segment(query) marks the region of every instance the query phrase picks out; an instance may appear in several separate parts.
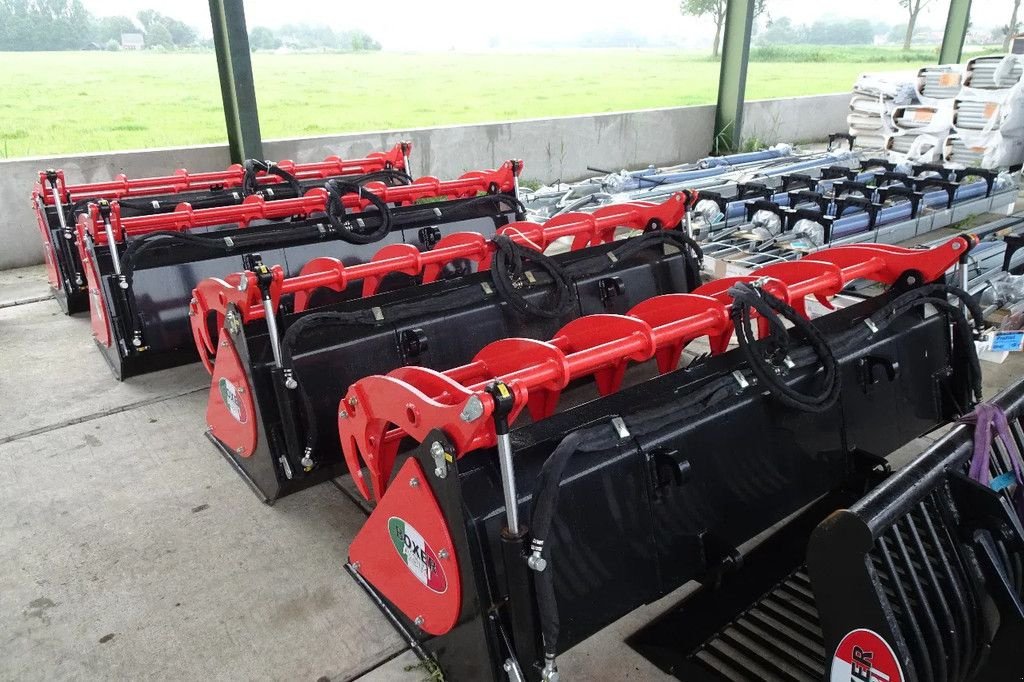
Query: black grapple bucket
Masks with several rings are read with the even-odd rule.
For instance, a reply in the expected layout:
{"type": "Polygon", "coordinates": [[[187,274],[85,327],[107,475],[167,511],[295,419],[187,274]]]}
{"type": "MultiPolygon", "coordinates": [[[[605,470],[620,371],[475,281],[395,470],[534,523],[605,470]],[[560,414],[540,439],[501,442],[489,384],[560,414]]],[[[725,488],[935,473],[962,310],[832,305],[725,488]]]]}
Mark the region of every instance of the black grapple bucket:
{"type": "Polygon", "coordinates": [[[316,163],[273,162],[249,160],[242,164],[235,164],[223,171],[192,173],[181,168],[172,175],[131,179],[123,174],[111,181],[69,185],[62,170],[52,169],[40,172],[33,193],[33,205],[43,243],[47,277],[55,298],[66,314],[81,312],[89,308],[89,298],[85,272],[78,249],[75,228],[79,216],[88,211],[88,205],[99,200],[121,200],[125,216],[151,215],[173,211],[178,204],[187,203],[195,208],[240,204],[247,196],[258,195],[268,200],[293,198],[332,179],[376,179],[390,183],[400,181],[409,172],[408,159],[412,146],[409,142],[400,142],[387,152],[373,152],[362,158],[344,160],[335,156],[316,163]]]}
{"type": "Polygon", "coordinates": [[[194,287],[205,278],[226,276],[246,267],[245,256],[258,253],[266,262],[279,264],[290,275],[298,275],[308,262],[320,257],[334,257],[353,265],[370,259],[387,245],[409,244],[427,252],[447,234],[471,230],[486,234],[522,215],[513,193],[518,166],[508,165],[502,170],[468,175],[456,181],[441,182],[429,177],[404,186],[345,186],[345,195],[314,189],[302,197],[272,202],[252,197],[238,206],[194,210],[183,206],[168,214],[119,219],[116,204],[98,205],[79,224],[80,245],[92,296],[92,326],[99,347],[118,379],[196,360],[188,313],[194,287]]]}
{"type": "MultiPolygon", "coordinates": [[[[975,386],[970,325],[953,306],[941,305],[939,282],[972,242],[959,238],[929,251],[872,246],[838,248],[729,282],[712,282],[689,294],[654,297],[619,315],[595,314],[567,323],[546,344],[527,338],[500,340],[481,349],[470,362],[442,373],[412,366],[354,382],[339,405],[338,423],[343,451],[376,506],[350,547],[349,570],[446,679],[552,679],[558,654],[630,612],[696,579],[705,583],[702,618],[671,629],[677,645],[699,632],[708,637],[800,564],[801,548],[773,561],[778,575],[759,590],[744,582],[748,542],[805,509],[816,510],[815,522],[852,490],[863,490],[869,471],[897,448],[957,415],[975,386]],[[858,278],[890,284],[888,292],[806,323],[803,298],[836,293],[858,278]],[[681,348],[704,335],[710,338],[711,357],[678,370],[681,348]],[[777,306],[801,331],[784,342],[765,305],[777,306]],[[748,305],[762,312],[762,336],[753,341],[748,305]],[[727,350],[735,326],[741,348],[727,350]]],[[[728,679],[775,679],[751,674],[728,679]]],[[[786,671],[780,679],[804,679],[786,671]]]]}

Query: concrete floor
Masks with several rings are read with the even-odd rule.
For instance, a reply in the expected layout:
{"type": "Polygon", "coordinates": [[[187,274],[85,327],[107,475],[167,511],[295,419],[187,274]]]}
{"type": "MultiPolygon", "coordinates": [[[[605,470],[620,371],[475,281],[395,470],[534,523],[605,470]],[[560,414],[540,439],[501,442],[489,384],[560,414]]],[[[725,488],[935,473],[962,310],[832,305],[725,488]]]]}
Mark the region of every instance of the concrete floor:
{"type": "MultiPolygon", "coordinates": [[[[48,297],[41,267],[0,272],[0,395],[4,396],[0,419],[0,496],[5,512],[0,519],[0,680],[127,678],[220,680],[271,679],[381,682],[422,680],[425,676],[386,621],[342,568],[350,541],[365,517],[355,504],[331,485],[322,485],[268,507],[257,499],[203,437],[207,376],[197,364],[117,383],[92,343],[87,316],[65,317],[48,297]]],[[[623,643],[624,638],[677,601],[687,588],[637,611],[569,651],[559,661],[568,679],[669,679],[623,643]]],[[[984,364],[989,395],[1024,371],[1024,358],[1017,356],[1000,365],[984,364]]]]}

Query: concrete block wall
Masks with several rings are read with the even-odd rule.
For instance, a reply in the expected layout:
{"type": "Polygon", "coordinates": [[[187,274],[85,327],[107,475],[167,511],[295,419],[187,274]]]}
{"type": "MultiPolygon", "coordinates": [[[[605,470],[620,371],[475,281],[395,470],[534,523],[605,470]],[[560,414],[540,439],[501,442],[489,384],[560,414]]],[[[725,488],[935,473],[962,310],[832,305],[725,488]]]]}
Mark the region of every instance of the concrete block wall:
{"type": "MultiPolygon", "coordinates": [[[[522,177],[543,182],[578,179],[592,174],[587,166],[612,170],[692,161],[708,155],[712,147],[715,106],[705,105],[570,117],[264,141],[264,155],[271,159],[316,160],[334,154],[351,159],[406,139],[413,140],[412,174],[451,178],[469,170],[495,167],[510,158],[522,158],[527,163],[522,177]]],[[[0,270],[43,262],[40,241],[29,197],[39,169],[63,168],[69,183],[99,182],[123,172],[130,177],[165,175],[180,167],[195,171],[222,169],[230,163],[226,144],[20,159],[0,161],[0,236],[5,247],[0,250],[0,270]]],[[[766,143],[823,140],[828,133],[845,129],[849,94],[840,94],[747,102],[743,135],[766,143]]]]}

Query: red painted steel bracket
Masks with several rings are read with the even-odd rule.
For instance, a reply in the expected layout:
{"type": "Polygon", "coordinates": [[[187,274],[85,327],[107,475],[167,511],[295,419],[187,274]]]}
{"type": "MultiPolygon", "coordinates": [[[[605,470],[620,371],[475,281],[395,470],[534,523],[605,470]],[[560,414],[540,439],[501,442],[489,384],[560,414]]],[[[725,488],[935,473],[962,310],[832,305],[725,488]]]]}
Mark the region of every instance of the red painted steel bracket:
{"type": "Polygon", "coordinates": [[[224,335],[220,342],[217,365],[212,378],[206,416],[210,432],[226,447],[239,456],[248,457],[252,455],[257,445],[258,429],[253,393],[246,377],[246,373],[234,344],[228,336],[224,335]]]}
{"type": "Polygon", "coordinates": [[[394,493],[384,495],[352,542],[349,551],[350,564],[389,598],[398,609],[414,618],[419,628],[431,635],[441,635],[450,631],[457,623],[461,608],[462,590],[459,566],[452,537],[443,513],[427,482],[428,478],[417,460],[410,458],[401,467],[395,479],[394,493]]]}

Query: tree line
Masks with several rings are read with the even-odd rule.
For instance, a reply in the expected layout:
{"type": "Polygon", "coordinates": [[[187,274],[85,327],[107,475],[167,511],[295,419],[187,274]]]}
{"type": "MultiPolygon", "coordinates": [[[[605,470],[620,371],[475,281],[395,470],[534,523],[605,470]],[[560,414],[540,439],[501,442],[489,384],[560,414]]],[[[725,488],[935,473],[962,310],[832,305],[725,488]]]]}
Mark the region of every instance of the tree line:
{"type": "Polygon", "coordinates": [[[194,28],[185,23],[152,10],[141,10],[136,17],[137,21],[125,16],[94,16],[77,0],[0,0],[0,50],[21,51],[50,50],[77,50],[92,47],[116,48],[120,43],[122,33],[144,33],[147,45],[167,48],[195,46],[199,36],[194,28]]]}
{"type": "MultiPolygon", "coordinates": [[[[921,12],[934,0],[895,0],[896,4],[903,9],[907,19],[906,24],[891,26],[863,19],[848,19],[844,20],[826,19],[816,21],[811,24],[795,24],[787,16],[776,20],[768,19],[765,30],[758,34],[758,41],[764,44],[861,45],[874,43],[875,36],[883,36],[886,42],[897,42],[902,40],[902,50],[910,50],[913,40],[918,34],[918,22],[921,12]]],[[[711,55],[718,57],[728,0],[680,0],[679,9],[684,16],[709,17],[715,26],[711,55]]],[[[1003,49],[1008,51],[1011,38],[1021,30],[1019,11],[1023,0],[1004,0],[1011,9],[1009,22],[996,30],[993,37],[1003,42],[1003,49]]],[[[755,0],[754,8],[755,18],[767,12],[767,0],[755,0]]]]}
{"type": "MultiPolygon", "coordinates": [[[[86,9],[80,0],[0,0],[0,51],[78,50],[94,48],[115,50],[120,48],[122,33],[142,33],[146,48],[177,49],[212,46],[212,40],[200,38],[197,30],[188,24],[151,9],[140,10],[134,18],[126,16],[95,16],[86,9]]],[[[283,46],[295,49],[364,50],[379,50],[382,46],[363,30],[334,31],[330,27],[290,24],[277,29],[258,27],[250,31],[250,48],[255,49],[276,49],[283,46]]]]}

